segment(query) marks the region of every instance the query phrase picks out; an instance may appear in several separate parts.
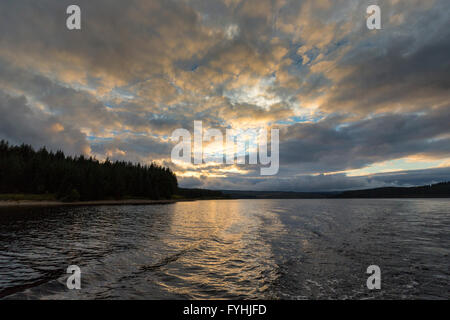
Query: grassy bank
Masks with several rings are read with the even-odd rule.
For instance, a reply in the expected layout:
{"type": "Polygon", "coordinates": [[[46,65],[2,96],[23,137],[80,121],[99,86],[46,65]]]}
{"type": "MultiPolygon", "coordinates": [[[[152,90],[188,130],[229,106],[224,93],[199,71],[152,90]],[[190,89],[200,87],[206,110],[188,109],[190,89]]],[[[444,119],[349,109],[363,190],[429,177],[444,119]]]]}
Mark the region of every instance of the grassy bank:
{"type": "Polygon", "coordinates": [[[155,200],[140,198],[125,197],[122,199],[109,199],[90,201],[64,201],[58,200],[54,194],[15,194],[12,193],[8,194],[0,194],[0,208],[27,207],[55,207],[62,206],[67,207],[80,206],[123,205],[144,205],[167,204],[184,201],[206,200],[221,199],[221,198],[208,197],[204,195],[202,197],[190,198],[180,195],[173,195],[171,199],[155,200]]]}
{"type": "Polygon", "coordinates": [[[46,201],[38,201],[23,200],[19,201],[0,201],[0,208],[40,207],[68,207],[91,206],[108,206],[131,205],[148,205],[167,204],[171,204],[177,202],[173,200],[115,200],[95,201],[73,202],[46,201]]]}
{"type": "Polygon", "coordinates": [[[31,194],[9,193],[7,194],[0,194],[0,201],[25,201],[23,200],[32,201],[57,201],[56,195],[52,194],[31,194]]]}

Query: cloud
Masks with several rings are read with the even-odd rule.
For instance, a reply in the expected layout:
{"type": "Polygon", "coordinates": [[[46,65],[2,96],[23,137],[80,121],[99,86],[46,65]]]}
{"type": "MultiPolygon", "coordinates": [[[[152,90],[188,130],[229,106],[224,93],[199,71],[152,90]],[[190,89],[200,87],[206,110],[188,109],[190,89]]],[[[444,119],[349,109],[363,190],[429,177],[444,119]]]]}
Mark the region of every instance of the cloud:
{"type": "Polygon", "coordinates": [[[181,187],[198,188],[206,188],[222,190],[252,190],[259,191],[270,190],[287,191],[310,192],[338,191],[364,189],[394,186],[407,187],[421,185],[427,185],[445,181],[450,181],[450,168],[446,168],[437,168],[418,170],[398,171],[385,174],[381,174],[351,177],[344,174],[316,175],[305,175],[294,177],[288,177],[272,179],[266,179],[235,177],[225,180],[212,178],[198,178],[192,177],[179,179],[181,187]]]}
{"type": "Polygon", "coordinates": [[[46,146],[48,148],[54,150],[63,150],[71,155],[86,154],[90,154],[90,147],[86,140],[86,136],[74,127],[70,125],[62,124],[57,117],[48,115],[30,108],[27,99],[23,96],[13,97],[0,90],[0,114],[5,115],[0,118],[0,139],[4,139],[14,144],[19,144],[23,143],[30,144],[38,148],[46,146]]]}
{"type": "Polygon", "coordinates": [[[316,123],[299,123],[285,128],[280,134],[280,163],[286,165],[295,165],[296,170],[300,172],[324,172],[337,171],[364,167],[372,163],[399,158],[419,153],[434,156],[446,157],[450,155],[450,110],[449,106],[441,109],[432,110],[428,113],[386,114],[348,123],[342,123],[339,117],[332,117],[316,123]]]}
{"type": "Polygon", "coordinates": [[[366,9],[371,1],[291,0],[228,0],[220,1],[198,0],[133,0],[125,2],[118,0],[78,1],[82,14],[82,31],[70,31],[65,27],[66,9],[71,1],[11,1],[0,2],[0,68],[1,136],[17,143],[26,142],[35,145],[117,159],[149,163],[153,160],[173,167],[184,182],[191,185],[277,189],[309,187],[315,189],[349,188],[392,183],[387,178],[383,180],[348,177],[345,172],[404,157],[426,157],[445,160],[449,155],[450,32],[448,26],[450,7],[448,0],[410,1],[380,0],[383,30],[371,31],[365,27],[366,9]],[[241,129],[256,127],[280,127],[280,171],[277,177],[261,178],[257,167],[248,165],[237,168],[226,166],[182,167],[170,162],[170,152],[173,145],[168,138],[176,128],[186,128],[192,132],[194,120],[202,120],[204,128],[241,129]]]}

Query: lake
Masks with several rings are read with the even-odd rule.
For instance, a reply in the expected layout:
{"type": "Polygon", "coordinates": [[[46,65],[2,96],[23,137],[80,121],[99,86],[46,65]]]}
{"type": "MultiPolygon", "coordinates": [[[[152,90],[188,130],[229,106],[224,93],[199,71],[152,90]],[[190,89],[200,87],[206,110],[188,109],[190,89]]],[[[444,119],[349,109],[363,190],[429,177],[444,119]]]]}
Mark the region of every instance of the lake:
{"type": "Polygon", "coordinates": [[[449,299],[450,270],[450,199],[320,199],[314,200],[221,200],[182,202],[166,205],[20,209],[3,208],[0,212],[0,297],[19,299],[421,299],[449,299]],[[69,290],[66,286],[68,265],[78,265],[81,269],[81,290],[69,290]],[[366,285],[367,277],[366,270],[372,264],[381,268],[381,290],[369,290],[366,285]]]}

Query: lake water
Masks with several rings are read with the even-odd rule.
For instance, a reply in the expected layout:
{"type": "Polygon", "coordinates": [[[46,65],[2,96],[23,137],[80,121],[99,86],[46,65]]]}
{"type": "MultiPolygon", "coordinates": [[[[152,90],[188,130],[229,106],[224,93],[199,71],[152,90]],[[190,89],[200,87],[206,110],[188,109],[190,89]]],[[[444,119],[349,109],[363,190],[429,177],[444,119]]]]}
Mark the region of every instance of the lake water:
{"type": "Polygon", "coordinates": [[[115,206],[33,209],[1,209],[0,214],[0,298],[48,299],[118,299],[230,299],[380,299],[449,299],[450,277],[450,200],[445,199],[303,200],[230,200],[183,202],[167,205],[139,206],[115,206]],[[78,265],[81,269],[81,290],[66,289],[66,270],[69,265],[78,265]],[[378,265],[381,269],[381,290],[368,290],[366,285],[368,265],[378,265]]]}

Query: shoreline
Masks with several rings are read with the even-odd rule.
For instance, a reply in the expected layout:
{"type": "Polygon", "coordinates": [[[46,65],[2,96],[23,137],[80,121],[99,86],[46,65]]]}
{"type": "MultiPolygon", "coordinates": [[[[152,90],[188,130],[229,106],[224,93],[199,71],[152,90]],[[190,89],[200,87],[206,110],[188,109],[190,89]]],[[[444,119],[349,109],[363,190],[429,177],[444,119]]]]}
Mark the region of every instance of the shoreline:
{"type": "MultiPolygon", "coordinates": [[[[69,207],[92,206],[109,206],[132,205],[158,205],[173,204],[179,202],[207,200],[298,200],[307,200],[322,199],[324,198],[233,198],[203,199],[182,199],[160,200],[131,199],[123,200],[106,200],[86,201],[68,202],[45,200],[0,200],[0,209],[9,208],[22,208],[45,207],[69,207]]],[[[389,200],[396,199],[400,200],[417,199],[450,199],[447,197],[398,197],[396,198],[326,198],[324,199],[336,200],[344,200],[353,199],[370,200],[374,199],[385,200],[389,200]]]]}
{"type": "Polygon", "coordinates": [[[0,201],[0,208],[28,207],[64,207],[87,206],[100,206],[105,205],[109,206],[116,205],[150,205],[167,204],[171,204],[182,201],[191,201],[182,199],[178,200],[157,200],[131,199],[129,200],[108,200],[86,201],[69,202],[55,201],[50,201],[42,200],[44,201],[30,200],[4,200],[0,201]]]}

